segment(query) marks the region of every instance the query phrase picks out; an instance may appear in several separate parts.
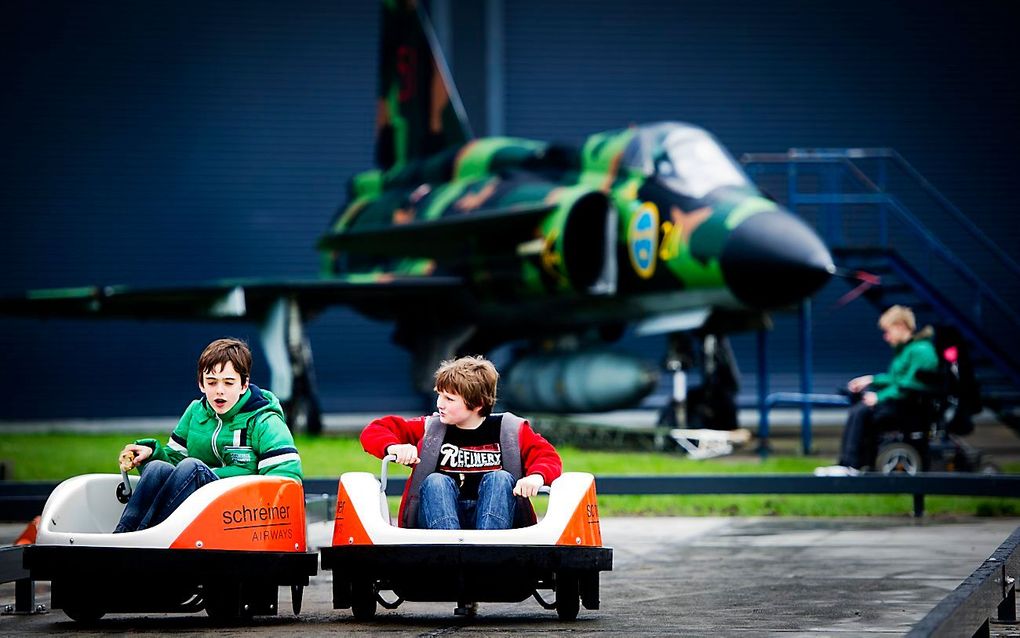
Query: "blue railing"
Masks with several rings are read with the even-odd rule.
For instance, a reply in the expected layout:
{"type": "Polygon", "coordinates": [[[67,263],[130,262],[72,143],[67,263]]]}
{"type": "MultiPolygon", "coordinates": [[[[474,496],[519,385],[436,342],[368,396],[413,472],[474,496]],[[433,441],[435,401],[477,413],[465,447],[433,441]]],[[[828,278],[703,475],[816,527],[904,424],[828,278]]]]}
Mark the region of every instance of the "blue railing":
{"type": "Polygon", "coordinates": [[[940,263],[948,267],[976,296],[970,312],[974,318],[987,313],[986,300],[1014,327],[1020,326],[1020,314],[982,277],[961,260],[951,249],[911,212],[911,208],[892,192],[894,175],[888,171],[890,161],[910,182],[899,187],[918,186],[929,201],[965,232],[967,237],[979,246],[982,259],[995,262],[989,270],[996,281],[1020,281],[1020,265],[1013,259],[956,206],[929,183],[910,163],[893,149],[792,149],[784,154],[745,154],[741,159],[750,175],[759,182],[770,171],[783,170],[786,180],[787,206],[796,213],[804,206],[822,206],[824,211],[817,224],[822,237],[830,247],[853,245],[840,231],[842,224],[841,208],[855,205],[877,208],[877,238],[869,238],[868,245],[901,248],[903,243],[894,241],[893,223],[898,220],[920,244],[910,244],[924,248],[927,264],[940,263]],[[802,165],[821,167],[820,183],[812,184],[814,192],[801,192],[802,165]],[[875,178],[871,177],[862,165],[862,161],[876,161],[875,178]],[[851,182],[844,187],[843,177],[849,177],[851,182]]]}
{"type": "MultiPolygon", "coordinates": [[[[985,249],[993,254],[1015,276],[1020,277],[1020,265],[1000,247],[964,213],[939,191],[896,150],[887,148],[873,149],[790,149],[787,154],[745,154],[741,159],[752,174],[758,168],[752,164],[779,161],[773,158],[786,158],[782,162],[786,163],[799,160],[830,162],[837,159],[862,185],[867,186],[870,191],[888,196],[887,190],[888,174],[884,164],[880,166],[879,179],[873,180],[853,162],[853,160],[874,159],[885,159],[890,160],[927,194],[958,223],[967,229],[970,235],[977,239],[985,249]]],[[[922,225],[923,232],[929,236],[933,237],[922,225]]]]}

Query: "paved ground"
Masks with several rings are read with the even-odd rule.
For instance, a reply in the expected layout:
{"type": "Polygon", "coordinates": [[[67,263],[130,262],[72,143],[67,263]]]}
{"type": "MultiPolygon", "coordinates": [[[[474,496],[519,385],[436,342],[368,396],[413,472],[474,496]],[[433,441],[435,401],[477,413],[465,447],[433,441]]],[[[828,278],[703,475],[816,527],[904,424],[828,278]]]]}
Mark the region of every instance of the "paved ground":
{"type": "MultiPolygon", "coordinates": [[[[281,589],[281,616],[257,619],[251,628],[215,628],[204,615],[109,615],[91,630],[80,630],[59,611],[29,616],[0,616],[0,635],[71,633],[84,636],[117,633],[181,633],[189,635],[276,635],[283,631],[300,631],[303,635],[470,636],[494,635],[659,636],[779,635],[784,636],[869,636],[902,635],[978,566],[1020,523],[1020,519],[915,522],[909,519],[861,519],[845,520],[738,518],[620,518],[603,520],[605,543],[614,548],[615,570],[602,576],[602,610],[582,610],[576,623],[562,623],[532,600],[517,604],[483,604],[474,620],[453,617],[451,603],[406,603],[395,611],[380,610],[377,620],[368,624],[355,622],[348,611],[331,609],[331,572],[320,573],[306,590],[301,616],[290,615],[290,592],[281,589]]],[[[0,603],[13,602],[13,585],[0,585],[0,603]]],[[[16,532],[13,526],[0,526],[0,541],[9,542],[16,532]]],[[[38,602],[49,603],[47,583],[38,584],[38,602]]],[[[317,529],[309,535],[320,543],[329,537],[328,529],[317,529]]],[[[141,595],[134,584],[119,594],[141,595]]]]}

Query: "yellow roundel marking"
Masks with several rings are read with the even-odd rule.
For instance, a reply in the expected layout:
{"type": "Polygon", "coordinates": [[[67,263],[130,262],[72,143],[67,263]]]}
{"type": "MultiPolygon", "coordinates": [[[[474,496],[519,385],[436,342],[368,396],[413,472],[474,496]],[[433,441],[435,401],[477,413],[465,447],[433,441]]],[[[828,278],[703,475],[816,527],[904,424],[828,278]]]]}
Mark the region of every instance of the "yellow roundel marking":
{"type": "Polygon", "coordinates": [[[657,257],[659,226],[659,212],[656,205],[651,202],[643,202],[632,215],[628,235],[628,250],[631,262],[635,271],[641,278],[648,279],[654,274],[657,257]]]}

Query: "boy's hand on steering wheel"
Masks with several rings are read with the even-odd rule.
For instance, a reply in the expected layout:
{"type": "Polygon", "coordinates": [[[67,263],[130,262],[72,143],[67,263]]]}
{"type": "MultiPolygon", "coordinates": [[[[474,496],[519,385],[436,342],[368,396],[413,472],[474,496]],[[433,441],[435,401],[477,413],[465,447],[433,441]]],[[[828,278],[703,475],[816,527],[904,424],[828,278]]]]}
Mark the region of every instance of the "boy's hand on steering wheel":
{"type": "Polygon", "coordinates": [[[545,482],[541,474],[533,474],[519,479],[513,490],[513,495],[528,498],[536,495],[545,482]]]}
{"type": "Polygon", "coordinates": [[[395,461],[400,464],[407,466],[413,465],[420,462],[417,447],[411,444],[392,444],[386,448],[386,453],[396,457],[395,461]]]}
{"type": "Polygon", "coordinates": [[[127,444],[121,452],[118,460],[121,470],[126,472],[138,466],[152,455],[153,451],[151,447],[133,444],[127,444]]]}

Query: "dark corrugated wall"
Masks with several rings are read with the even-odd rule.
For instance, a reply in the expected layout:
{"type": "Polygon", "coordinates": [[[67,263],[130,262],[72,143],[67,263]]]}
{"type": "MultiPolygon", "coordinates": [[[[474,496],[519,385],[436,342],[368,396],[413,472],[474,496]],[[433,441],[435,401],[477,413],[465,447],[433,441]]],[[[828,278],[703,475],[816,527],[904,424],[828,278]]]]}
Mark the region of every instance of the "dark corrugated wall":
{"type": "MultiPolygon", "coordinates": [[[[3,142],[0,200],[5,222],[4,289],[110,283],[147,285],[253,275],[314,276],[320,264],[313,245],[344,196],[346,177],[369,165],[374,111],[377,6],[373,3],[299,2],[241,2],[7,2],[2,5],[0,48],[5,84],[0,121],[3,142]]],[[[0,418],[113,415],[165,415],[177,413],[196,392],[193,365],[205,342],[222,334],[242,335],[258,346],[258,332],[248,325],[3,320],[5,360],[0,382],[12,395],[0,418]]],[[[404,355],[388,344],[389,327],[361,320],[345,309],[335,309],[310,326],[328,409],[407,407],[404,355]]],[[[259,355],[254,380],[268,385],[268,371],[259,355]]]]}
{"type": "MultiPolygon", "coordinates": [[[[263,1],[102,2],[8,0],[0,6],[0,71],[6,79],[0,102],[0,209],[4,217],[3,289],[107,283],[148,284],[267,274],[304,275],[318,270],[314,241],[342,200],[346,177],[368,165],[374,108],[377,5],[373,2],[263,1]]],[[[1017,225],[1008,224],[1012,211],[1012,152],[1017,146],[1016,46],[1003,3],[972,3],[965,7],[869,1],[840,4],[800,2],[505,2],[507,134],[576,141],[592,131],[662,118],[692,121],[712,130],[734,154],[802,146],[893,146],[1016,255],[1017,225]]],[[[4,362],[0,379],[9,397],[0,419],[79,416],[176,414],[195,392],[193,363],[205,341],[225,333],[258,338],[250,326],[0,320],[4,362]]],[[[406,410],[418,404],[406,381],[407,356],[387,343],[389,329],[337,308],[309,326],[326,410],[406,410]]],[[[846,374],[885,365],[886,353],[867,310],[853,307],[838,313],[824,307],[842,288],[817,303],[816,319],[834,328],[815,345],[821,390],[846,374]],[[859,346],[847,347],[845,333],[860,333],[859,346]]],[[[793,331],[785,328],[772,339],[776,384],[789,383],[796,364],[793,331]]],[[[750,337],[738,337],[746,378],[754,367],[750,337]]],[[[660,339],[630,345],[656,355],[660,339]]],[[[269,381],[259,356],[254,381],[269,381]]]]}

